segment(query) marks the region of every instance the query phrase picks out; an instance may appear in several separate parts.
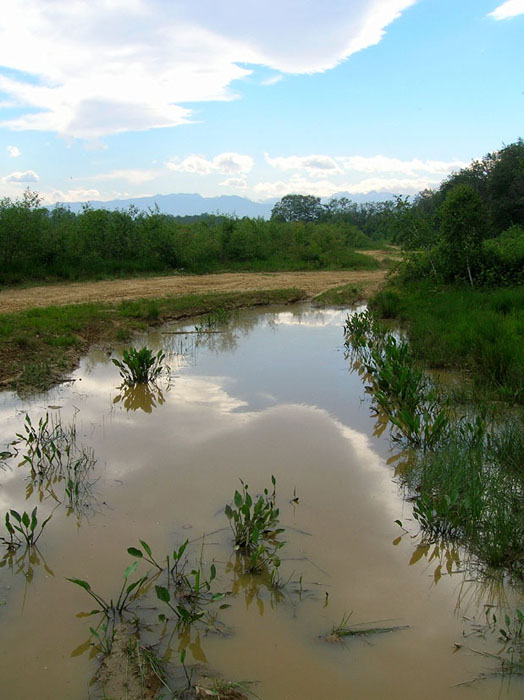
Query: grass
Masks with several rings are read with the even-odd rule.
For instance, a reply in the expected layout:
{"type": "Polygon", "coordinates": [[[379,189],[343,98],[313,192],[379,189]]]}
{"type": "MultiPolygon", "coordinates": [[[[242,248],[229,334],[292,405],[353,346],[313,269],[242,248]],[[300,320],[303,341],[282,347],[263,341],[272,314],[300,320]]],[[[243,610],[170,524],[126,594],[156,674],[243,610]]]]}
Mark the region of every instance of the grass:
{"type": "Polygon", "coordinates": [[[203,333],[211,331],[219,327],[226,327],[230,320],[231,320],[232,314],[231,310],[220,307],[205,315],[200,319],[200,323],[195,324],[195,331],[199,333],[203,333]]]}
{"type": "Polygon", "coordinates": [[[0,387],[17,391],[21,395],[43,391],[60,382],[77,366],[80,358],[94,344],[112,345],[117,341],[126,341],[138,330],[148,326],[201,314],[212,313],[220,309],[230,311],[239,308],[261,305],[296,302],[304,298],[306,294],[295,288],[235,293],[215,293],[153,299],[140,299],[113,304],[93,303],[32,309],[16,313],[0,315],[0,387]]]}
{"type": "Polygon", "coordinates": [[[484,406],[478,404],[461,413],[449,400],[442,400],[443,393],[435,382],[416,365],[416,355],[406,341],[398,340],[369,313],[351,315],[346,322],[346,345],[354,366],[369,384],[374,409],[382,426],[390,425],[392,439],[404,447],[413,448],[410,468],[403,472],[402,479],[414,501],[413,515],[432,542],[444,538],[466,545],[481,565],[505,570],[518,579],[524,579],[524,468],[521,449],[524,445],[524,417],[513,407],[510,411],[502,405],[489,418],[484,406]]]}
{"type": "Polygon", "coordinates": [[[327,290],[316,296],[312,302],[314,306],[321,307],[335,306],[344,307],[352,305],[363,298],[363,291],[361,287],[351,283],[350,284],[344,285],[327,290]]]}
{"type": "Polygon", "coordinates": [[[329,634],[324,637],[324,640],[330,643],[343,643],[347,638],[364,637],[396,631],[409,628],[409,625],[384,625],[387,621],[380,621],[365,623],[358,623],[351,625],[349,623],[353,613],[351,612],[348,614],[344,614],[339,624],[334,626],[329,634]]]}
{"type": "Polygon", "coordinates": [[[394,281],[371,300],[372,309],[382,318],[395,318],[406,328],[412,352],[417,359],[432,368],[455,368],[469,372],[478,390],[486,392],[493,398],[514,403],[524,404],[524,287],[474,290],[460,287],[435,287],[426,281],[417,283],[402,283],[394,281]]]}
{"type": "MultiPolygon", "coordinates": [[[[524,483],[524,469],[521,462],[518,470],[507,467],[502,458],[506,451],[513,455],[512,443],[517,429],[516,424],[509,423],[495,427],[493,437],[488,433],[482,441],[476,443],[455,433],[447,443],[437,451],[427,453],[404,478],[411,491],[417,494],[414,509],[414,514],[424,530],[438,538],[443,536],[465,542],[479,561],[484,562],[490,567],[507,569],[520,578],[524,577],[524,500],[522,494],[522,487],[524,483]]],[[[524,438],[524,427],[520,425],[519,436],[521,442],[524,438]]]]}

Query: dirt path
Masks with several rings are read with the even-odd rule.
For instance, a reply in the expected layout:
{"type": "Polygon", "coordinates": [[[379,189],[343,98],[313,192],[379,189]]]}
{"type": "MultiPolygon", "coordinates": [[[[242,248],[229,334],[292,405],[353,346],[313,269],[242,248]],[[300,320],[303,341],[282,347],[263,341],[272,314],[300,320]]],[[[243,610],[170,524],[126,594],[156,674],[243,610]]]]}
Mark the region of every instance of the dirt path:
{"type": "Polygon", "coordinates": [[[310,297],[330,288],[350,283],[363,286],[366,296],[383,282],[386,273],[384,269],[369,271],[353,271],[349,270],[264,273],[229,273],[198,275],[178,275],[133,279],[78,283],[67,283],[20,289],[9,289],[0,291],[0,313],[9,313],[23,310],[28,308],[91,302],[116,302],[127,299],[169,296],[211,292],[237,292],[295,287],[305,291],[310,297]]]}

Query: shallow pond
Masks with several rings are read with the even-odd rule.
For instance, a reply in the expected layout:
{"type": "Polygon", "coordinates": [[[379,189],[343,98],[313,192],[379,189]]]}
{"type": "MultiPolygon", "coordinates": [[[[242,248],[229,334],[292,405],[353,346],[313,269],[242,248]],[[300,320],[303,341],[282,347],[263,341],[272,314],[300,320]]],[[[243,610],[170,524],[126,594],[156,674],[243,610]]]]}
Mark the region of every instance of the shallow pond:
{"type": "MultiPolygon", "coordinates": [[[[348,312],[300,306],[241,312],[224,333],[183,334],[194,327],[189,322],[155,330],[146,337],[149,347],[165,349],[172,372],[153,392],[125,392],[107,351],[93,350],[67,385],[25,402],[5,393],[0,396],[0,450],[24,430],[24,416],[29,413],[33,426],[48,412],[51,421],[75,425],[77,443],[92,451],[96,462],[84,481],[83,505],[67,509],[63,480],[31,480],[29,465],[18,466],[24,452],[8,460],[0,476],[0,517],[10,508],[29,512],[37,504],[39,521],[53,513],[34,552],[25,554],[21,547],[0,569],[0,657],[2,697],[74,700],[101,696],[92,682],[98,663],[89,630],[97,621],[77,614],[93,609],[93,601],[66,577],[84,579],[107,600],[119,594],[124,569],[133,561],[125,550],[145,539],[159,559],[189,538],[188,557],[218,571],[212,590],[232,592],[219,616],[228,634],[208,633],[197,623],[188,638],[180,639],[155,621],[159,612],[171,612],[152,594],[140,598],[132,608],[141,620],[145,643],[159,642],[179,679],[178,651],[188,642],[186,664],[235,680],[257,681],[252,689],[264,700],[335,698],[522,698],[523,681],[493,676],[462,685],[498,667],[495,661],[475,652],[498,653],[502,648],[495,631],[485,630],[486,612],[495,610],[500,619],[523,595],[500,581],[482,583],[469,574],[454,547],[427,545],[421,540],[408,503],[403,501],[388,461],[392,455],[387,437],[374,437],[374,424],[359,376],[350,372],[344,353],[342,325],[348,312]],[[280,591],[271,590],[260,578],[240,575],[224,508],[244,479],[254,494],[270,486],[274,474],[283,536],[281,575],[289,583],[280,591]],[[350,622],[410,627],[331,645],[321,638],[351,612],[350,622]],[[394,521],[400,518],[408,533],[394,521]]],[[[149,568],[142,561],[137,574],[149,568]]]]}

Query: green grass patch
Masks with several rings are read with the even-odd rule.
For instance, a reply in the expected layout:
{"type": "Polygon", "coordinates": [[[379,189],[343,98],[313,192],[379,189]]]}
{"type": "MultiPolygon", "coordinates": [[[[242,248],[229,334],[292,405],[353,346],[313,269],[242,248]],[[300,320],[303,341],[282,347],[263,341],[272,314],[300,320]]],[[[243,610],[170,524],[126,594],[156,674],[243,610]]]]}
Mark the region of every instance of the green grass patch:
{"type": "Polygon", "coordinates": [[[362,299],[363,290],[360,286],[350,283],[349,284],[329,289],[314,297],[312,302],[314,306],[322,307],[335,306],[345,307],[353,304],[362,299]]]}
{"type": "Polygon", "coordinates": [[[377,294],[371,305],[377,315],[387,318],[397,318],[407,329],[412,353],[426,365],[435,368],[455,368],[469,371],[478,387],[505,401],[524,404],[524,286],[492,290],[484,289],[475,290],[459,287],[449,287],[439,288],[426,282],[401,285],[393,283],[377,294]]]}
{"type": "Polygon", "coordinates": [[[520,579],[524,579],[524,468],[522,458],[524,443],[524,415],[500,403],[488,422],[479,405],[463,414],[445,398],[437,382],[418,367],[407,341],[398,339],[367,311],[347,318],[345,327],[348,358],[367,383],[372,397],[372,409],[377,415],[377,435],[389,426],[392,440],[401,446],[408,459],[399,475],[414,501],[413,514],[424,534],[432,542],[451,540],[466,546],[480,564],[503,569],[520,579]]]}
{"type": "Polygon", "coordinates": [[[232,293],[215,293],[125,301],[115,305],[95,303],[32,309],[16,313],[0,315],[0,387],[16,390],[23,394],[46,390],[61,380],[65,375],[76,367],[81,356],[94,344],[110,345],[117,341],[122,342],[129,341],[134,332],[166,321],[215,312],[260,305],[291,303],[305,298],[305,293],[295,288],[232,293]]]}

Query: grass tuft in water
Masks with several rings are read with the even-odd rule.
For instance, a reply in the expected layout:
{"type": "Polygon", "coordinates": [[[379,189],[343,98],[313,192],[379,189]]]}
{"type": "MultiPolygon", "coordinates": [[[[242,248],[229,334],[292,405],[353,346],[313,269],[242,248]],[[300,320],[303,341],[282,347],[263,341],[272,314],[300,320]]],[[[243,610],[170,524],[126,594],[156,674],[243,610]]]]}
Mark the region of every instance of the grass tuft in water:
{"type": "Polygon", "coordinates": [[[339,624],[334,626],[329,634],[323,637],[326,642],[333,643],[343,643],[345,639],[355,637],[367,637],[373,635],[386,633],[410,628],[408,625],[384,625],[385,621],[381,621],[365,623],[358,623],[351,625],[349,623],[353,613],[352,612],[344,614],[339,624]]]}

